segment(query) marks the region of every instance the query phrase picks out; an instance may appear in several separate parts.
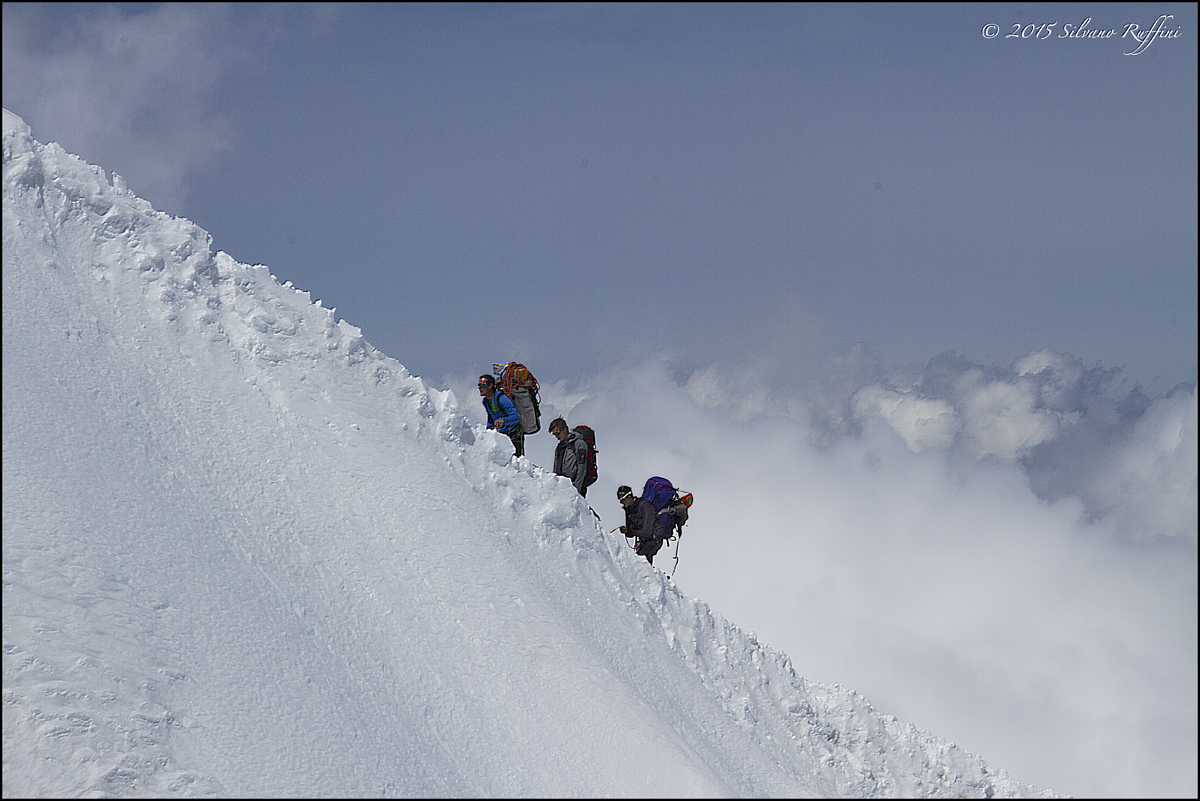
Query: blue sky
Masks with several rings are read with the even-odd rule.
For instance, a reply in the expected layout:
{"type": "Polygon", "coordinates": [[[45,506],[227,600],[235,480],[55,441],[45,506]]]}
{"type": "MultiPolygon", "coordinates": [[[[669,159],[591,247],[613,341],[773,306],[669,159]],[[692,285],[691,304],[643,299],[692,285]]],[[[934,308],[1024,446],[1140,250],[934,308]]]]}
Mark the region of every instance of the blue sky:
{"type": "Polygon", "coordinates": [[[667,352],[693,367],[719,359],[789,362],[795,353],[838,354],[858,344],[888,363],[921,364],[948,350],[980,363],[1006,364],[1042,347],[1070,353],[1087,364],[1124,367],[1125,377],[1158,392],[1196,376],[1196,14],[1189,4],[1068,6],[525,5],[143,6],[5,4],[4,13],[4,104],[29,122],[35,134],[122,175],[136,193],[212,232],[215,246],[243,262],[264,263],[362,329],[369,342],[431,380],[480,372],[494,361],[523,360],[549,378],[573,379],[649,351],[667,352]],[[1158,39],[1137,56],[1125,25],[1148,29],[1163,13],[1180,37],[1158,39]],[[1015,27],[1057,22],[1047,38],[1005,38],[1015,27]],[[1087,31],[1117,30],[1111,39],[1058,38],[1090,17],[1087,31]]]}

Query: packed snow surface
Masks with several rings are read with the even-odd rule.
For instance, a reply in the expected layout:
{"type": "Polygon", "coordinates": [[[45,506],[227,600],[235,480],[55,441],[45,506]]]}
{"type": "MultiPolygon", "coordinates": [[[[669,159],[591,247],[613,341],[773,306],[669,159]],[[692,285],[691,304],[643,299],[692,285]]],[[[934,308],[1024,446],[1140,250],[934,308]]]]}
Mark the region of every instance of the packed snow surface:
{"type": "Polygon", "coordinates": [[[300,290],[279,284],[268,271],[211,251],[208,234],[186,220],[169,217],[54,144],[38,144],[22,120],[5,110],[3,249],[3,794],[51,796],[986,796],[1046,795],[950,743],[879,712],[855,692],[798,677],[788,659],[676,589],[669,577],[601,527],[568,481],[513,456],[508,439],[471,424],[452,393],[429,387],[300,290]]]}

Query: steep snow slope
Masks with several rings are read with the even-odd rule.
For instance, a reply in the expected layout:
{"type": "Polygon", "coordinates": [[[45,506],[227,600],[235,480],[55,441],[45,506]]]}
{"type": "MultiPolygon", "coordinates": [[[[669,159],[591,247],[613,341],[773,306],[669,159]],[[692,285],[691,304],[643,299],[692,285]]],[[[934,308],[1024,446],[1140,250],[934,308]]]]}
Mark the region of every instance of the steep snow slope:
{"type": "Polygon", "coordinates": [[[600,530],[569,483],[510,455],[508,440],[470,425],[451,394],[428,387],[303,293],[211,249],[207,234],[185,220],[169,218],[55,145],[36,144],[22,120],[4,111],[3,277],[4,795],[627,795],[631,796],[834,795],[1042,795],[959,748],[877,712],[860,695],[798,678],[788,660],[677,591],[668,578],[600,530]]]}

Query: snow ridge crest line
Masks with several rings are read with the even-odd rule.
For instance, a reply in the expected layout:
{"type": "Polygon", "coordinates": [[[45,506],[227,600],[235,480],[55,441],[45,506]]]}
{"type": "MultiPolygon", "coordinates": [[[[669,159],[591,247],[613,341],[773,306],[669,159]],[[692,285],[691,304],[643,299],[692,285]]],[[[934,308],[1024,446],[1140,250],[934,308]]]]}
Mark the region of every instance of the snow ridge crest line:
{"type": "Polygon", "coordinates": [[[332,364],[343,381],[348,371],[376,386],[388,386],[417,414],[413,422],[454,444],[471,444],[475,438],[451,391],[433,389],[395,360],[379,352],[365,340],[360,329],[335,317],[336,310],[324,307],[306,292],[278,282],[266,266],[241,264],[224,252],[212,253],[210,234],[189,221],[160,212],[128,190],[119,174],[109,184],[101,167],[87,164],[55,144],[36,143],[26,123],[5,108],[4,113],[5,191],[19,197],[34,194],[32,205],[44,214],[46,235],[66,240],[73,247],[92,251],[92,277],[100,284],[113,286],[112,298],[123,297],[115,285],[136,281],[164,327],[172,328],[189,358],[198,358],[208,345],[193,341],[197,331],[207,334],[208,343],[227,343],[249,382],[275,385],[274,400],[285,403],[280,391],[290,377],[318,378],[318,363],[332,364]],[[278,367],[290,367],[292,375],[272,373],[278,367]]]}
{"type": "MultiPolygon", "coordinates": [[[[89,253],[89,278],[110,297],[112,319],[137,313],[119,306],[136,288],[150,312],[138,328],[156,327],[134,343],[149,365],[180,360],[204,373],[235,374],[253,388],[269,419],[288,421],[290,433],[341,448],[331,458],[381,440],[372,433],[397,431],[431,448],[509,521],[513,540],[531,536],[539,547],[559,546],[565,563],[630,606],[648,636],[663,640],[749,738],[771,755],[783,771],[823,795],[1051,796],[1055,794],[1013,781],[1004,771],[991,770],[979,757],[894,718],[878,714],[862,697],[839,686],[810,683],[796,675],[789,660],[679,591],[667,577],[608,541],[571,487],[523,459],[514,461],[508,441],[469,422],[452,392],[436,390],[367,343],[360,332],[296,288],[279,284],[266,267],[242,265],[223,252],[212,253],[210,235],[191,222],[160,213],[128,190],[118,175],[109,184],[102,171],[52,145],[37,144],[23,120],[4,110],[5,210],[23,209],[11,225],[38,230],[15,231],[5,220],[5,267],[8,271],[10,244],[18,251],[22,234],[59,239],[74,252],[89,253]],[[24,215],[36,209],[37,222],[24,215]]],[[[226,790],[213,778],[192,774],[168,788],[174,793],[205,794],[226,790]]],[[[122,795],[123,774],[111,773],[104,791],[122,795]]],[[[766,791],[748,780],[738,788],[749,795],[766,791]]],[[[21,269],[62,270],[64,265],[21,265],[21,269]]]]}

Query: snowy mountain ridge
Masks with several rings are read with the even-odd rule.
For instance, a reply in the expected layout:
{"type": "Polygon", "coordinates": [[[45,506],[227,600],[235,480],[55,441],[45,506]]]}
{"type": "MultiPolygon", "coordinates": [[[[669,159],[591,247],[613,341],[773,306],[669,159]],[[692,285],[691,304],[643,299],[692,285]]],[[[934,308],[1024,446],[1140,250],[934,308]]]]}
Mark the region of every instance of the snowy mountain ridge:
{"type": "Polygon", "coordinates": [[[22,120],[4,111],[4,795],[220,795],[1049,796],[946,741],[877,711],[852,690],[803,680],[788,659],[678,590],[668,577],[605,533],[568,482],[512,455],[507,439],[471,424],[452,393],[431,388],[308,295],[212,248],[208,234],[187,220],[169,217],[54,144],[38,144],[22,120]]]}

